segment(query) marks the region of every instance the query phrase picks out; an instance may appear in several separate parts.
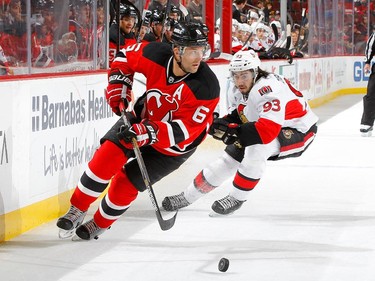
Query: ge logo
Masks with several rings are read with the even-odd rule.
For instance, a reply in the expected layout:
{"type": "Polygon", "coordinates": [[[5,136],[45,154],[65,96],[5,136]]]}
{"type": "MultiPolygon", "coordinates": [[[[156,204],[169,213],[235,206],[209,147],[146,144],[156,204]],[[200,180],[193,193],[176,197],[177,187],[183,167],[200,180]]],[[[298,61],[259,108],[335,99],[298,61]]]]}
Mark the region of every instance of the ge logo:
{"type": "Polygon", "coordinates": [[[365,73],[363,68],[365,64],[365,62],[360,62],[356,61],[358,62],[354,62],[354,70],[353,77],[355,82],[368,81],[370,73],[365,73]]]}

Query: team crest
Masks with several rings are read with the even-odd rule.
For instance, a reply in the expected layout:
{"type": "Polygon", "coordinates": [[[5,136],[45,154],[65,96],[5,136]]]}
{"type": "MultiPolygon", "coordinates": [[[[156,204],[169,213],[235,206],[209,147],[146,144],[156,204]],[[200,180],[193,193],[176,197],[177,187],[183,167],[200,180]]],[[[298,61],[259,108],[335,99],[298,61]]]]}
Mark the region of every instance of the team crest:
{"type": "Polygon", "coordinates": [[[152,89],[147,92],[147,110],[150,117],[152,117],[151,121],[152,120],[168,121],[172,119],[172,113],[177,110],[179,106],[177,101],[171,96],[163,93],[157,89],[152,89]]]}
{"type": "Polygon", "coordinates": [[[269,86],[265,86],[263,87],[258,90],[261,96],[262,96],[268,93],[272,92],[272,88],[269,86]]]}
{"type": "Polygon", "coordinates": [[[285,139],[291,139],[292,135],[294,134],[292,130],[290,129],[283,129],[282,132],[284,136],[285,139]]]}

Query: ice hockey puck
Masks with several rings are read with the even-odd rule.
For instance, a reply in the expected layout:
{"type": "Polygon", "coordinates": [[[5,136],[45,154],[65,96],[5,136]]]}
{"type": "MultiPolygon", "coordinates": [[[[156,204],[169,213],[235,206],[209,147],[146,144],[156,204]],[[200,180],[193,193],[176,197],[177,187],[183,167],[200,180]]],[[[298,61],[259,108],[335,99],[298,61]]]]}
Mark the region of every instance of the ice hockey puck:
{"type": "Polygon", "coordinates": [[[219,271],[224,272],[226,272],[228,270],[229,264],[229,260],[226,258],[221,258],[219,262],[218,267],[219,271]]]}

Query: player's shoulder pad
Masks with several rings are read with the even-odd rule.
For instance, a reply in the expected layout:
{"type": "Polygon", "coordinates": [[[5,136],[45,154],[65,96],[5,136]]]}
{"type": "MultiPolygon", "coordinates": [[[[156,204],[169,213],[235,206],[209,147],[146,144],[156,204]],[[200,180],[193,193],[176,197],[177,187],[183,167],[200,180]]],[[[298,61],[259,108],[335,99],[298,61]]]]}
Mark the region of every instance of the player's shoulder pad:
{"type": "Polygon", "coordinates": [[[192,91],[195,96],[197,100],[210,100],[218,98],[220,95],[220,87],[219,82],[216,76],[209,66],[205,62],[201,62],[200,66],[197,72],[188,76],[185,81],[186,83],[192,91]]]}
{"type": "Polygon", "coordinates": [[[165,66],[166,66],[169,59],[172,55],[173,54],[172,49],[170,45],[165,43],[153,41],[153,42],[148,43],[143,49],[143,56],[148,59],[160,65],[165,66]]]}

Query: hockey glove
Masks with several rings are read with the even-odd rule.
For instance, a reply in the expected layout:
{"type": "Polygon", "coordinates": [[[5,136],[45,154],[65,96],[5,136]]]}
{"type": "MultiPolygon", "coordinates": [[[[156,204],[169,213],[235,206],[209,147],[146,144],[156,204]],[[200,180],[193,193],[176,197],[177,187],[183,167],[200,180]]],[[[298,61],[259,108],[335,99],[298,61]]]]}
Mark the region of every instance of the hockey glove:
{"type": "Polygon", "coordinates": [[[125,104],[125,108],[127,108],[129,103],[132,99],[131,91],[133,82],[131,75],[124,75],[120,69],[114,69],[109,73],[108,82],[109,83],[105,92],[106,99],[112,110],[115,114],[120,115],[119,105],[123,97],[125,104]],[[124,96],[122,96],[123,92],[124,87],[124,96]]]}
{"type": "Polygon", "coordinates": [[[209,134],[213,136],[214,139],[220,140],[224,142],[227,145],[233,144],[237,139],[238,138],[238,134],[239,124],[235,123],[231,123],[226,120],[222,118],[218,118],[213,121],[213,123],[209,130],[209,134]]]}
{"type": "Polygon", "coordinates": [[[149,145],[155,143],[157,140],[157,136],[158,128],[156,124],[149,120],[145,119],[138,123],[134,124],[130,127],[121,126],[119,131],[117,135],[120,142],[125,148],[129,149],[133,149],[132,139],[135,138],[139,147],[149,145]]]}

